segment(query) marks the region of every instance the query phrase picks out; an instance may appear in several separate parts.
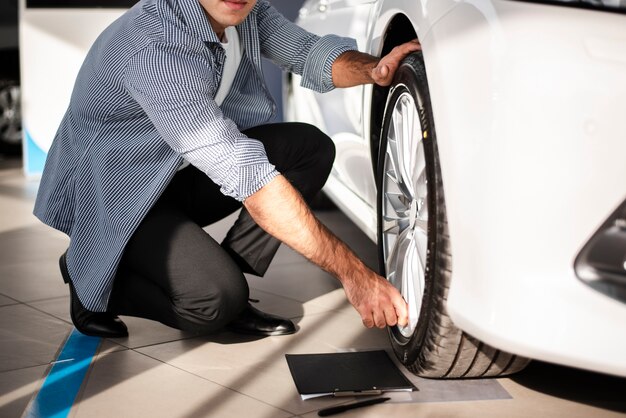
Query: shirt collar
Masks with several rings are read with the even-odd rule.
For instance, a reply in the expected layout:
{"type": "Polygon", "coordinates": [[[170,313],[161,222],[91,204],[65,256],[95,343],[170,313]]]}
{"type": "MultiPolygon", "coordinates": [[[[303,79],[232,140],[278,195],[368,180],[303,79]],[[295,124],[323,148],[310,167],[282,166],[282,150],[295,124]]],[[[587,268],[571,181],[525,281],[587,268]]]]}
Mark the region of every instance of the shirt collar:
{"type": "Polygon", "coordinates": [[[188,25],[190,31],[197,35],[202,41],[219,43],[220,41],[218,37],[215,33],[205,12],[198,0],[179,0],[177,2],[187,25],[188,25]]]}

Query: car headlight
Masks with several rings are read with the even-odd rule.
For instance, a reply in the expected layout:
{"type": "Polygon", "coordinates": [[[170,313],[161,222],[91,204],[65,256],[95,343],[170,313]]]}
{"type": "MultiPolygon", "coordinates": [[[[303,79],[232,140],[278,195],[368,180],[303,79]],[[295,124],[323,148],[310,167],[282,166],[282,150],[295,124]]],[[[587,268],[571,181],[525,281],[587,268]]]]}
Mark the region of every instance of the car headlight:
{"type": "Polygon", "coordinates": [[[576,258],[574,268],[578,278],[596,290],[623,302],[626,302],[626,199],[608,218],[585,245],[576,258]]]}
{"type": "Polygon", "coordinates": [[[557,5],[561,5],[591,9],[596,9],[609,11],[613,11],[621,13],[626,13],[626,0],[544,0],[517,0],[533,3],[539,3],[557,5]]]}

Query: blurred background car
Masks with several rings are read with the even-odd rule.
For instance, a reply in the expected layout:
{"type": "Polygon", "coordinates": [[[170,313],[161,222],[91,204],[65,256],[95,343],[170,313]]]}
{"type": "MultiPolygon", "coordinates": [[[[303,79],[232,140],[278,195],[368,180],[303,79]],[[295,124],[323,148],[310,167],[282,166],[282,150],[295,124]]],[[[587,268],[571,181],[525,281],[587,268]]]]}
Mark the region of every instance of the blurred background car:
{"type": "Polygon", "coordinates": [[[21,154],[21,129],[19,59],[18,38],[18,13],[17,0],[3,0],[0,4],[0,154],[13,156],[21,154]]]}
{"type": "Polygon", "coordinates": [[[390,341],[398,358],[412,371],[424,377],[447,378],[501,376],[522,370],[532,358],[626,377],[626,245],[626,117],[626,0],[552,1],[472,0],[307,0],[299,12],[298,24],[319,35],[330,33],[356,38],[359,49],[381,57],[402,43],[418,37],[424,50],[407,58],[390,87],[362,86],[319,94],[299,87],[299,76],[285,77],[286,120],[311,122],[332,137],[338,153],[325,193],[379,246],[381,272],[402,292],[411,312],[408,327],[389,327],[390,341]]]}

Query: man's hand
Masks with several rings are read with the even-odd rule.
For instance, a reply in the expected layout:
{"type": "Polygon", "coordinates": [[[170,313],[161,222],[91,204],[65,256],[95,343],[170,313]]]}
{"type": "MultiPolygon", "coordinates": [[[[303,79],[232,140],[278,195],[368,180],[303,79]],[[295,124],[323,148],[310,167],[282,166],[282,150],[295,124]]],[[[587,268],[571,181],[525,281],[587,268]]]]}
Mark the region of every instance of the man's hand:
{"type": "Polygon", "coordinates": [[[380,60],[377,65],[372,71],[371,77],[374,82],[375,83],[381,86],[387,86],[391,84],[396,71],[403,59],[411,53],[422,49],[418,40],[416,38],[415,40],[402,44],[396,47],[388,54],[382,58],[380,60]]]}
{"type": "Polygon", "coordinates": [[[419,41],[416,39],[409,42],[397,46],[388,54],[382,58],[378,58],[371,55],[356,51],[348,51],[340,55],[333,64],[332,69],[332,74],[333,82],[336,87],[350,87],[358,85],[375,83],[382,86],[387,86],[391,84],[396,71],[403,59],[411,53],[422,49],[419,41]]]}
{"type": "Polygon", "coordinates": [[[379,327],[399,325],[407,325],[407,306],[397,289],[386,280],[373,272],[341,241],[316,219],[298,192],[283,176],[279,175],[258,191],[245,200],[244,205],[258,225],[266,231],[336,277],[342,284],[349,301],[359,313],[365,326],[370,327],[375,325],[379,327]]]}
{"type": "Polygon", "coordinates": [[[374,326],[381,328],[397,325],[406,326],[408,322],[408,311],[406,303],[396,288],[391,285],[386,279],[371,272],[372,274],[362,276],[359,280],[345,281],[343,284],[345,292],[350,302],[360,314],[363,323],[366,327],[370,328],[374,326]]]}

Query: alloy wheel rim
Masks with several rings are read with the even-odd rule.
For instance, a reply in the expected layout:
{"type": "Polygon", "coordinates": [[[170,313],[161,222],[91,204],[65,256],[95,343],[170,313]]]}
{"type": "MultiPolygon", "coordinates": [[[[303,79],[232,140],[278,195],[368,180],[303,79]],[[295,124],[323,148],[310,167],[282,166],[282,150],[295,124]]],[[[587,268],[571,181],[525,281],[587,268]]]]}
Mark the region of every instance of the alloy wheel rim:
{"type": "Polygon", "coordinates": [[[410,338],[416,329],[424,294],[428,235],[428,195],[426,165],[422,128],[418,111],[413,96],[405,91],[398,95],[390,115],[391,119],[387,133],[387,148],[384,160],[382,187],[382,229],[383,249],[387,278],[401,293],[409,306],[409,323],[404,327],[396,327],[403,337],[410,338]]]}

